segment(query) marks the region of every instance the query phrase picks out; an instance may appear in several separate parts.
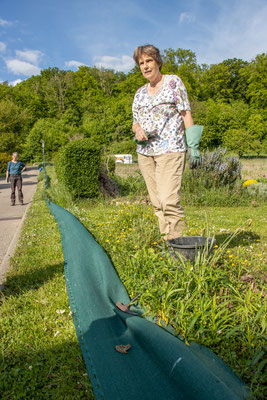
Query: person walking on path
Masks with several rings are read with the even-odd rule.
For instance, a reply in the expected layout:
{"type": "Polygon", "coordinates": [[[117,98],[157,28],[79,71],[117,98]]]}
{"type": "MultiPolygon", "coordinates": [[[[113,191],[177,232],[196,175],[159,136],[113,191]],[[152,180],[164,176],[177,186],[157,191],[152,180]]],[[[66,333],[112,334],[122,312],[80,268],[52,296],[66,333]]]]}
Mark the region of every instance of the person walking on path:
{"type": "Polygon", "coordinates": [[[11,206],[15,205],[16,198],[16,194],[15,192],[17,187],[18,195],[18,199],[21,205],[23,205],[22,179],[21,173],[26,169],[26,167],[24,163],[18,160],[18,154],[19,153],[15,152],[12,155],[12,161],[9,162],[7,168],[6,174],[6,178],[7,182],[10,181],[11,189],[11,206]]]}
{"type": "Polygon", "coordinates": [[[181,236],[184,228],[184,211],[180,203],[180,190],[185,163],[187,146],[188,146],[189,162],[190,169],[201,165],[201,156],[198,147],[202,133],[203,127],[194,124],[191,114],[191,110],[185,86],[177,75],[165,75],[161,74],[162,60],[158,49],[152,45],[138,46],[134,52],[134,60],[149,83],[138,89],[135,95],[132,108],[133,114],[133,124],[132,128],[137,145],[138,161],[141,172],[145,180],[151,201],[158,219],[161,234],[167,242],[181,236]]]}

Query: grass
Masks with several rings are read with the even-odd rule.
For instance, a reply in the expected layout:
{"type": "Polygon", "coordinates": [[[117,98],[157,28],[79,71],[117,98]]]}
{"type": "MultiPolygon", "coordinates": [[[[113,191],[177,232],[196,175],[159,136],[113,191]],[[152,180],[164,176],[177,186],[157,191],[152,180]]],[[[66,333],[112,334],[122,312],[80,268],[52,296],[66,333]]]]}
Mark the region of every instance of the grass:
{"type": "Polygon", "coordinates": [[[249,179],[259,179],[263,180],[265,179],[267,183],[267,157],[265,158],[264,158],[241,159],[242,171],[242,179],[246,180],[249,179]]]}
{"type": "MultiPolygon", "coordinates": [[[[216,236],[216,248],[213,258],[195,266],[172,258],[168,253],[162,254],[163,242],[158,232],[157,223],[151,208],[140,198],[90,201],[81,200],[74,203],[55,180],[52,168],[47,168],[53,182],[49,191],[52,198],[69,209],[93,234],[109,255],[131,297],[142,291],[140,302],[150,319],[153,315],[158,324],[171,326],[175,334],[187,342],[196,341],[209,347],[227,362],[231,367],[250,387],[257,400],[266,398],[264,390],[264,351],[266,324],[264,317],[265,309],[265,275],[267,234],[266,229],[267,205],[243,207],[185,207],[189,235],[198,235],[207,230],[207,220],[210,233],[216,236]],[[223,243],[242,224],[242,228],[224,250],[223,243]]],[[[69,308],[64,280],[63,261],[59,231],[43,200],[43,181],[41,181],[23,229],[8,278],[5,291],[1,299],[0,316],[1,369],[0,382],[2,399],[93,399],[90,384],[78,344],[69,308]]]]}
{"type": "MultiPolygon", "coordinates": [[[[241,173],[243,180],[252,179],[262,179],[267,178],[267,157],[265,158],[241,158],[240,160],[242,167],[241,173]]],[[[130,175],[137,176],[140,171],[137,163],[129,164],[120,164],[116,163],[116,174],[124,178],[130,175]]],[[[188,164],[187,166],[186,168],[188,168],[188,164]]]]}
{"type": "Polygon", "coordinates": [[[67,399],[71,400],[76,399],[94,398],[92,392],[86,369],[83,362],[71,315],[65,286],[63,258],[58,227],[54,219],[50,214],[41,196],[39,183],[39,188],[24,225],[12,264],[12,269],[8,276],[5,290],[0,300],[0,340],[1,344],[0,383],[1,399],[67,399]]]}

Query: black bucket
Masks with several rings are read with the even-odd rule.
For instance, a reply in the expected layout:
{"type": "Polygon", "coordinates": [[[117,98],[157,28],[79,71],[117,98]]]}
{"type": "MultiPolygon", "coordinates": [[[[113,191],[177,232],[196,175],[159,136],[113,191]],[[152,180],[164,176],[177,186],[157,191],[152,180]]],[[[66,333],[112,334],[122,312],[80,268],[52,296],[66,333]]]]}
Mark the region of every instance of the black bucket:
{"type": "Polygon", "coordinates": [[[189,236],[187,237],[181,237],[173,239],[168,241],[168,245],[187,259],[193,262],[200,252],[206,250],[208,254],[212,250],[215,243],[215,237],[209,238],[201,236],[189,236]]]}

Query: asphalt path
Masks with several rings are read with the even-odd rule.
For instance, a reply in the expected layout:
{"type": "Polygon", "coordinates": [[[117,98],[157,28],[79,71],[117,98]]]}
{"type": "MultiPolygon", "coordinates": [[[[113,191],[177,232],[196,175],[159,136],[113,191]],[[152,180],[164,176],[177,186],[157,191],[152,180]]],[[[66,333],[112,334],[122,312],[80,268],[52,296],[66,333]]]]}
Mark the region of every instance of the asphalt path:
{"type": "Polygon", "coordinates": [[[4,178],[0,178],[0,291],[5,278],[6,273],[9,267],[9,262],[14,253],[17,242],[20,234],[21,228],[36,189],[37,181],[39,170],[37,166],[26,167],[26,171],[22,173],[23,184],[22,189],[24,197],[24,204],[20,206],[16,192],[16,206],[11,206],[10,193],[11,195],[10,185],[4,178]]]}

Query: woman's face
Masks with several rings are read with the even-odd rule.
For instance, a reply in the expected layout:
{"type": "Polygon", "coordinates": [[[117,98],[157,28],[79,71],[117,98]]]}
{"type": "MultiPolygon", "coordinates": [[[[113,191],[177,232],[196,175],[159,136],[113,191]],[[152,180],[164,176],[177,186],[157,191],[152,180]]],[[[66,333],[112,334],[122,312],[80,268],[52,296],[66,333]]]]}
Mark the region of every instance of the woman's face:
{"type": "Polygon", "coordinates": [[[154,58],[146,54],[142,54],[140,58],[139,59],[139,66],[142,73],[144,77],[150,81],[150,82],[156,80],[161,73],[160,72],[159,66],[155,60],[154,59],[154,58]]]}

